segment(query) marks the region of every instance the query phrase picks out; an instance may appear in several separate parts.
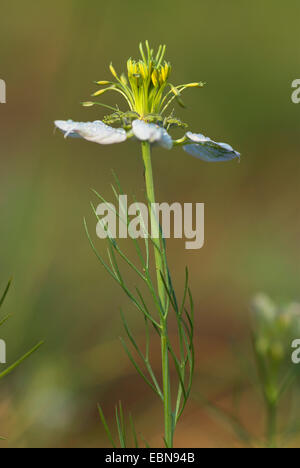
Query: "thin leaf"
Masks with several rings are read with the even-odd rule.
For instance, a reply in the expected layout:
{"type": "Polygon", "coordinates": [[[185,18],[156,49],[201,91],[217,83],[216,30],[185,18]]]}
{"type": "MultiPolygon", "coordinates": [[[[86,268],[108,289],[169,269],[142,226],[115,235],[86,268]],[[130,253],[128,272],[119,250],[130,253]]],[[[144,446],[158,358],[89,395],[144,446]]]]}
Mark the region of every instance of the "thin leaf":
{"type": "Polygon", "coordinates": [[[4,301],[5,300],[11,285],[12,281],[12,279],[10,279],[1,298],[0,301],[0,309],[2,305],[3,305],[4,301]]]}
{"type": "Polygon", "coordinates": [[[122,345],[128,357],[139,374],[152,390],[157,394],[158,394],[157,390],[156,389],[149,380],[144,374],[142,370],[141,370],[139,366],[134,359],[125,342],[122,338],[120,338],[122,345]]]}
{"type": "Polygon", "coordinates": [[[130,414],[129,416],[131,428],[133,436],[135,448],[139,448],[139,445],[137,436],[134,423],[131,413],[130,414]]]}
{"type": "Polygon", "coordinates": [[[97,250],[92,240],[88,230],[87,224],[85,218],[84,220],[84,225],[87,236],[90,244],[94,252],[98,259],[104,267],[108,273],[112,276],[112,278],[118,282],[118,280],[114,274],[108,266],[102,257],[97,250]]]}
{"type": "Polygon", "coordinates": [[[180,308],[180,315],[182,315],[184,308],[184,307],[186,300],[188,290],[189,276],[188,269],[187,266],[185,271],[186,273],[185,282],[184,293],[181,307],[180,308]]]}
{"type": "Polygon", "coordinates": [[[206,405],[212,414],[216,416],[224,423],[228,426],[229,425],[240,440],[250,446],[254,445],[253,444],[254,440],[252,436],[236,418],[229,413],[210,402],[205,400],[206,405]]]}
{"type": "Polygon", "coordinates": [[[116,407],[115,411],[117,426],[119,437],[121,448],[126,448],[126,436],[124,424],[124,420],[122,406],[120,401],[119,403],[119,410],[117,406],[116,407]]]}
{"type": "Polygon", "coordinates": [[[121,312],[121,317],[123,322],[124,328],[130,341],[140,357],[144,363],[152,380],[156,390],[156,392],[160,397],[163,401],[163,395],[152,368],[150,363],[148,359],[144,356],[139,347],[134,339],[132,334],[129,328],[125,317],[122,311],[121,312]]]}
{"type": "Polygon", "coordinates": [[[0,322],[0,326],[2,326],[11,316],[11,314],[9,314],[3,318],[0,322]]]}
{"type": "Polygon", "coordinates": [[[150,447],[149,443],[147,441],[143,436],[141,433],[140,436],[145,445],[145,446],[148,450],[150,447]]]}
{"type": "Polygon", "coordinates": [[[101,420],[107,435],[109,440],[114,448],[116,448],[116,445],[112,436],[108,425],[105,418],[104,414],[100,405],[98,403],[98,410],[100,417],[101,420]]]}
{"type": "Polygon", "coordinates": [[[0,374],[0,380],[9,374],[24,361],[42,346],[43,343],[45,342],[41,341],[22,357],[18,360],[12,365],[10,366],[1,373],[0,374]]]}

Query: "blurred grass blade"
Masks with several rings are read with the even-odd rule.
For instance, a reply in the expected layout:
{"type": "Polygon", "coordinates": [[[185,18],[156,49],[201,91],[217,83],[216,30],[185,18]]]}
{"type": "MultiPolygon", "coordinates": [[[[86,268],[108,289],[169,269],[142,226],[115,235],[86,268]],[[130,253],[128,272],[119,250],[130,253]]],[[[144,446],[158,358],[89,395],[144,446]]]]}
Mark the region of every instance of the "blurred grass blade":
{"type": "Polygon", "coordinates": [[[100,417],[101,420],[107,435],[109,440],[114,448],[116,448],[116,445],[113,438],[107,423],[105,418],[104,414],[100,405],[98,405],[98,410],[100,417]]]}
{"type": "Polygon", "coordinates": [[[210,402],[206,400],[206,406],[211,413],[211,414],[215,416],[223,423],[228,427],[229,426],[240,440],[250,447],[253,447],[253,443],[254,441],[252,435],[244,427],[234,416],[210,402]]]}
{"type": "Polygon", "coordinates": [[[117,405],[116,407],[116,411],[115,409],[117,426],[118,431],[121,448],[126,448],[126,433],[125,428],[123,411],[121,402],[119,402],[119,409],[117,405]]]}
{"type": "Polygon", "coordinates": [[[139,445],[137,436],[135,427],[133,419],[131,414],[131,412],[129,416],[130,422],[130,424],[133,436],[135,448],[139,448],[139,445]]]}
{"type": "Polygon", "coordinates": [[[12,279],[10,279],[2,296],[0,300],[0,309],[3,304],[6,297],[10,288],[12,281],[12,279]]]}
{"type": "Polygon", "coordinates": [[[149,449],[150,447],[149,443],[147,441],[143,436],[141,433],[140,436],[145,445],[145,447],[149,449]]]}
{"type": "Polygon", "coordinates": [[[3,318],[0,322],[0,326],[2,326],[11,316],[11,314],[9,314],[3,318]]]}

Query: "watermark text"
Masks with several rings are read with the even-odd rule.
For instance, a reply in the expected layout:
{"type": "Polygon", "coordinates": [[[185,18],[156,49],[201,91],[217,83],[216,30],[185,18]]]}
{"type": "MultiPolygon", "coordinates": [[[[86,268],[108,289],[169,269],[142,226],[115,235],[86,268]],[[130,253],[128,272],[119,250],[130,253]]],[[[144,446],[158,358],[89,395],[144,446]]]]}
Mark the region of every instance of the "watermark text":
{"type": "Polygon", "coordinates": [[[295,104],[299,104],[300,102],[300,79],[295,79],[292,83],[292,88],[296,88],[295,89],[292,93],[291,98],[293,103],[295,104]]]}
{"type": "Polygon", "coordinates": [[[6,344],[4,340],[0,339],[0,364],[6,364],[6,344]]]}
{"type": "Polygon", "coordinates": [[[172,236],[177,239],[186,238],[185,246],[187,250],[200,249],[204,246],[204,203],[184,203],[182,207],[181,203],[175,202],[171,205],[167,203],[153,203],[149,209],[146,204],[136,202],[128,206],[128,199],[127,195],[120,195],[118,210],[112,203],[102,203],[97,206],[96,213],[99,220],[96,231],[99,238],[104,239],[109,237],[123,239],[130,237],[134,239],[145,238],[159,239],[162,235],[166,240],[172,236]]]}
{"type": "Polygon", "coordinates": [[[300,339],[295,339],[292,343],[292,347],[294,350],[292,354],[292,362],[295,364],[300,364],[300,339]]]}
{"type": "Polygon", "coordinates": [[[0,104],[5,104],[6,102],[6,82],[4,80],[0,79],[0,104]]]}

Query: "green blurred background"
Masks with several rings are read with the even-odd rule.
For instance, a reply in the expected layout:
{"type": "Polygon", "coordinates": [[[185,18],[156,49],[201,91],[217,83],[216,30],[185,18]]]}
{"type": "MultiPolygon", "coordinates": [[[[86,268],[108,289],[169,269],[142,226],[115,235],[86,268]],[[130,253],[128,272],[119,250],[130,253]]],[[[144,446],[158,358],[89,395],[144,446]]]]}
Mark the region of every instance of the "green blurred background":
{"type": "MultiPolygon", "coordinates": [[[[76,140],[65,141],[53,126],[54,119],[92,120],[104,117],[101,109],[84,109],[80,105],[95,89],[92,81],[109,78],[108,64],[112,61],[118,71],[124,70],[127,58],[138,56],[138,42],[147,39],[156,47],[162,42],[168,45],[167,57],[173,64],[174,84],[200,80],[208,82],[204,89],[187,91],[185,97],[187,108],[175,110],[192,130],[229,143],[242,153],[241,163],[206,164],[177,149],[171,152],[156,149],[153,160],[158,199],[162,201],[206,202],[206,245],[201,251],[185,251],[183,241],[170,241],[168,251],[176,287],[182,287],[185,265],[189,265],[196,308],[196,376],[192,399],[178,428],[176,444],[183,447],[235,446],[238,442],[204,411],[199,401],[201,393],[226,404],[230,399],[230,389],[239,381],[241,372],[231,351],[232,343],[247,352],[249,337],[248,303],[253,293],[261,290],[282,301],[299,299],[299,194],[299,120],[300,106],[291,103],[291,81],[299,77],[299,25],[300,5],[298,0],[206,1],[177,0],[127,1],[66,0],[47,2],[26,1],[1,3],[0,54],[0,77],[7,82],[7,105],[0,105],[0,214],[1,218],[0,283],[2,287],[11,274],[15,280],[4,311],[14,314],[0,336],[7,341],[9,363],[41,339],[47,341],[42,349],[1,385],[0,414],[0,434],[10,437],[3,447],[104,447],[108,444],[97,415],[96,403],[100,401],[109,420],[115,404],[121,398],[125,408],[134,414],[137,428],[153,447],[162,445],[161,408],[127,361],[118,339],[123,333],[118,310],[122,306],[137,334],[143,331],[136,313],[93,255],[84,232],[83,217],[87,217],[92,231],[95,225],[89,204],[94,199],[91,187],[111,199],[112,168],[116,171],[127,193],[143,199],[143,170],[138,147],[130,144],[103,147],[76,140]]],[[[249,425],[258,427],[262,418],[260,402],[249,394],[243,411],[249,425]]],[[[115,96],[105,95],[105,102],[115,104],[115,96]]],[[[99,248],[104,251],[105,246],[98,241],[99,248]]]]}

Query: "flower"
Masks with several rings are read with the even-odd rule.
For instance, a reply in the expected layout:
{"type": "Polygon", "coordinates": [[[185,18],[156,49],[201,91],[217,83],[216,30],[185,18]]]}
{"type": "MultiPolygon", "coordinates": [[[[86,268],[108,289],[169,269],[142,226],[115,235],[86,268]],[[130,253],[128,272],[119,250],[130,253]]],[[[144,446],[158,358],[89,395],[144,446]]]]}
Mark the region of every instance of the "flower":
{"type": "Polygon", "coordinates": [[[260,293],[255,296],[252,302],[253,318],[253,336],[255,349],[259,355],[271,361],[282,361],[290,352],[290,345],[293,337],[299,333],[300,327],[300,304],[296,303],[292,303],[285,306],[277,306],[267,295],[260,293]]]}
{"type": "Polygon", "coordinates": [[[160,46],[155,55],[147,40],[144,47],[140,44],[141,60],[128,59],[127,64],[127,77],[123,72],[120,76],[111,63],[109,69],[115,81],[103,80],[96,82],[100,89],[93,93],[94,97],[102,95],[106,92],[112,91],[122,95],[130,109],[122,112],[118,107],[112,107],[100,102],[89,101],[82,104],[86,107],[101,106],[111,109],[113,113],[104,117],[103,121],[98,120],[94,122],[78,122],[58,120],[54,124],[68,137],[80,137],[86,140],[100,144],[111,144],[124,142],[128,139],[136,139],[142,142],[146,141],[154,145],[158,145],[170,150],[174,146],[182,146],[185,151],[199,159],[210,162],[225,161],[240,158],[240,154],[229,145],[224,143],[218,143],[200,134],[188,132],[180,139],[174,141],[168,132],[173,128],[187,128],[186,124],[174,117],[173,113],[166,115],[169,106],[175,101],[182,105],[182,92],[189,88],[200,88],[204,87],[204,82],[195,82],[174,86],[169,80],[172,68],[170,63],[164,60],[166,46],[160,46]],[[119,128],[114,128],[109,124],[118,124],[119,128]]]}

